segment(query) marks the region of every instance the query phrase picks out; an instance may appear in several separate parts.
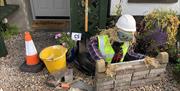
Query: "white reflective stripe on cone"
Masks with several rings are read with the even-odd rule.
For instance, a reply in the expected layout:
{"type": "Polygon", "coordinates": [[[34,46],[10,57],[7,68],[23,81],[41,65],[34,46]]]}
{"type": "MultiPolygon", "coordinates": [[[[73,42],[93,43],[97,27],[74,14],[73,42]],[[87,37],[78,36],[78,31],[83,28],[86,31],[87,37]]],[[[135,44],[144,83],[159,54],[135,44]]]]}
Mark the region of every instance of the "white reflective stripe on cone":
{"type": "Polygon", "coordinates": [[[25,41],[26,50],[26,54],[27,56],[31,56],[37,54],[37,51],[34,44],[32,40],[30,41],[25,41]]]}

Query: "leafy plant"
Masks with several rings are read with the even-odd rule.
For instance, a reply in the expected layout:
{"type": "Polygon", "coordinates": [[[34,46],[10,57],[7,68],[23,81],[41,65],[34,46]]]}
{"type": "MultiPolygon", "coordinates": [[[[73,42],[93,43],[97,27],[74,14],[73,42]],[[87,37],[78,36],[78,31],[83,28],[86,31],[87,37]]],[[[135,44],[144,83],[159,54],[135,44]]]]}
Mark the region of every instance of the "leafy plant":
{"type": "Polygon", "coordinates": [[[1,31],[2,36],[6,39],[8,39],[12,37],[13,35],[17,35],[19,32],[19,28],[15,25],[8,25],[5,30],[7,31],[1,31]]]}
{"type": "Polygon", "coordinates": [[[179,79],[180,75],[180,63],[176,64],[176,65],[173,71],[175,79],[179,82],[180,82],[180,77],[179,79]]]}
{"type": "MultiPolygon", "coordinates": [[[[141,27],[139,31],[139,34],[137,39],[141,48],[143,48],[145,54],[156,56],[155,55],[150,53],[154,51],[155,53],[156,54],[161,51],[165,51],[167,50],[169,52],[170,56],[175,56],[176,48],[175,46],[176,42],[176,37],[178,29],[179,24],[180,22],[177,16],[176,17],[176,12],[175,12],[171,10],[165,11],[167,10],[154,10],[154,11],[145,16],[142,22],[141,27]]],[[[140,51],[142,51],[141,49],[140,51]]]]}
{"type": "MultiPolygon", "coordinates": [[[[114,10],[115,16],[111,16],[108,18],[107,19],[108,23],[107,21],[108,28],[111,27],[109,28],[113,28],[121,15],[122,10],[121,3],[118,4],[116,5],[114,10]]],[[[121,0],[119,1],[121,2],[121,0]]]]}
{"type": "Polygon", "coordinates": [[[180,28],[179,26],[178,32],[176,37],[177,41],[180,41],[180,28]]]}
{"type": "MultiPolygon", "coordinates": [[[[70,33],[66,33],[64,32],[62,33],[58,33],[55,35],[55,39],[57,39],[58,43],[62,45],[68,49],[69,50],[70,50],[75,47],[75,41],[71,39],[70,33]]],[[[70,51],[67,52],[70,53],[70,51]]]]}
{"type": "Polygon", "coordinates": [[[17,35],[19,32],[19,30],[17,26],[15,25],[10,25],[8,24],[8,20],[9,19],[5,18],[1,21],[0,22],[0,32],[2,36],[6,39],[10,38],[14,35],[17,35]]]}
{"type": "Polygon", "coordinates": [[[145,28],[146,29],[152,29],[154,27],[153,24],[156,23],[158,27],[162,29],[166,32],[167,32],[168,36],[167,40],[168,40],[167,42],[170,47],[174,46],[176,42],[176,35],[178,31],[179,24],[180,22],[177,16],[176,17],[176,12],[172,11],[173,10],[167,11],[160,10],[156,10],[146,16],[144,19],[146,23],[145,28]]]}

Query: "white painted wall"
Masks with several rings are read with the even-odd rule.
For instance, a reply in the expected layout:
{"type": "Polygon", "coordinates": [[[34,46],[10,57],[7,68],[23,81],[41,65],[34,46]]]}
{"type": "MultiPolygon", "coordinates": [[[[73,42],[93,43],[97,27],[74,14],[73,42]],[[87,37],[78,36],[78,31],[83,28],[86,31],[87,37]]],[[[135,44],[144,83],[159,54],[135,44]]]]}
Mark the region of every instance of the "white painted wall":
{"type": "Polygon", "coordinates": [[[179,2],[175,3],[164,4],[162,3],[163,4],[157,3],[152,3],[154,4],[150,3],[149,4],[147,3],[128,3],[128,0],[111,0],[111,4],[110,15],[116,15],[116,13],[115,13],[117,9],[116,6],[120,5],[121,3],[122,10],[122,14],[126,14],[137,15],[145,15],[149,12],[155,9],[171,9],[178,12],[177,13],[179,16],[180,14],[180,0],[177,1],[179,2]]]}

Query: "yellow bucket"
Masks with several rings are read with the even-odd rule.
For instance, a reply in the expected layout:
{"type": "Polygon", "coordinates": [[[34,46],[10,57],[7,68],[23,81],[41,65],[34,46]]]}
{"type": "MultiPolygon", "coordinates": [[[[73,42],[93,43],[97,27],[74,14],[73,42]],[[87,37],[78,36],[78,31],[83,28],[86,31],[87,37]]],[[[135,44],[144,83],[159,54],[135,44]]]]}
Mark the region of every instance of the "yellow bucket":
{"type": "Polygon", "coordinates": [[[60,45],[53,45],[55,46],[51,46],[46,48],[41,51],[40,56],[41,59],[45,64],[49,72],[51,73],[62,70],[66,68],[66,58],[67,48],[64,47],[60,45]]]}

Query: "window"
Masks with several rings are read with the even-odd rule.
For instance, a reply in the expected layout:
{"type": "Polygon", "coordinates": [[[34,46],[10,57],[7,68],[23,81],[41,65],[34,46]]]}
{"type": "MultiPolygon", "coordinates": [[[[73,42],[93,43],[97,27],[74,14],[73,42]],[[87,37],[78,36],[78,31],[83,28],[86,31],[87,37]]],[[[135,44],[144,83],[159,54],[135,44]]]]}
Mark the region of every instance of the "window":
{"type": "Polygon", "coordinates": [[[128,0],[128,3],[175,3],[179,0],[128,0]]]}

